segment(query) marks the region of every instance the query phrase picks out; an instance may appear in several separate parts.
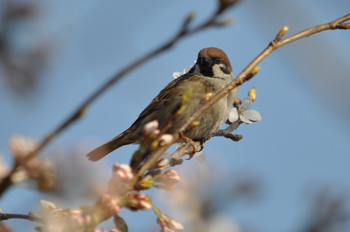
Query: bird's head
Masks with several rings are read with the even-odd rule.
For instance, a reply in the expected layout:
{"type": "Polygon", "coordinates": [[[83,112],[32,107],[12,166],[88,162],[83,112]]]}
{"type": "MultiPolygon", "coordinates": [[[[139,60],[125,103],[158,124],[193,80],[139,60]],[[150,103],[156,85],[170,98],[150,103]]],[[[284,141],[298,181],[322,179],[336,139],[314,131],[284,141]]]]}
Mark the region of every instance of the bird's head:
{"type": "Polygon", "coordinates": [[[229,78],[232,79],[232,67],[228,58],[226,54],[220,49],[213,47],[203,48],[199,53],[195,66],[189,71],[198,75],[199,75],[216,78],[225,79],[229,78]]]}

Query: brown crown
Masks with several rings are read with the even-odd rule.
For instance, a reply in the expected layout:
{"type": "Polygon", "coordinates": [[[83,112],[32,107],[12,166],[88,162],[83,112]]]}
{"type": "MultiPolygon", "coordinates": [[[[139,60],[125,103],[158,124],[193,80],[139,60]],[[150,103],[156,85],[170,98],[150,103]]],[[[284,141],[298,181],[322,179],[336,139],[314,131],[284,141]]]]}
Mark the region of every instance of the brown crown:
{"type": "Polygon", "coordinates": [[[228,58],[224,51],[215,47],[207,47],[209,48],[205,48],[201,50],[200,49],[199,56],[206,55],[210,56],[211,57],[217,57],[221,59],[230,69],[232,72],[232,67],[228,58]]]}

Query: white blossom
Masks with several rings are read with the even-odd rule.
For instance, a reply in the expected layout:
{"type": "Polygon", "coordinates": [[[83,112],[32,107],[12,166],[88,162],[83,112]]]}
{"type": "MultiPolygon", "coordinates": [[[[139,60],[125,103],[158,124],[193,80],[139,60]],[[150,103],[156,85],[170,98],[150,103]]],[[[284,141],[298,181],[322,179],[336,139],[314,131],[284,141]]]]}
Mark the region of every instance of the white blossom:
{"type": "Polygon", "coordinates": [[[248,97],[247,97],[243,99],[241,104],[237,107],[232,108],[229,115],[229,121],[232,122],[236,122],[234,121],[240,120],[245,123],[248,124],[254,124],[259,121],[262,120],[262,116],[261,113],[255,110],[250,110],[250,108],[253,104],[253,101],[248,97]]]}
{"type": "MultiPolygon", "coordinates": [[[[175,72],[173,73],[173,77],[176,79],[181,76],[185,74],[189,71],[190,71],[190,69],[194,66],[190,65],[184,69],[183,72],[175,72]]],[[[193,62],[196,63],[196,60],[193,62]]]]}

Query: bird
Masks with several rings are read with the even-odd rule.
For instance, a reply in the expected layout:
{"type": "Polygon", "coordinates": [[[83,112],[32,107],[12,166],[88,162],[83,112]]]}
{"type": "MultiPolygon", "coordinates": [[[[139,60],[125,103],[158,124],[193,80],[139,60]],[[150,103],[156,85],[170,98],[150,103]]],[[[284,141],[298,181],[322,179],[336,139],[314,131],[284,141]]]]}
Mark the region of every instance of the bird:
{"type": "MultiPolygon", "coordinates": [[[[192,91],[189,101],[186,103],[184,111],[180,116],[174,118],[172,123],[165,133],[175,133],[188,119],[205,96],[209,93],[216,94],[233,80],[232,67],[230,62],[224,51],[215,47],[207,47],[199,51],[195,65],[186,73],[171,82],[162,89],[159,93],[141,113],[133,124],[127,129],[109,141],[89,152],[86,156],[92,161],[97,161],[104,157],[113,151],[121,147],[129,144],[140,143],[143,137],[143,129],[146,124],[154,120],[158,121],[160,130],[164,127],[174,112],[186,91],[191,87],[192,91]]],[[[231,108],[238,93],[238,89],[235,88],[212,106],[200,116],[197,120],[200,124],[183,134],[187,138],[193,141],[199,141],[207,138],[217,132],[227,119],[231,108]]]]}

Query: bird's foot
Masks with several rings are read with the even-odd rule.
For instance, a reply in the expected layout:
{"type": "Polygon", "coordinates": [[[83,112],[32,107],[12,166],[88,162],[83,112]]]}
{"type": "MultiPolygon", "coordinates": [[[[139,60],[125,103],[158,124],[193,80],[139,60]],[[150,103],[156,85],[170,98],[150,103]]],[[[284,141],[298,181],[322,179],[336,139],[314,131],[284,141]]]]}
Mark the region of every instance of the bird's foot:
{"type": "MultiPolygon", "coordinates": [[[[180,132],[180,137],[184,142],[192,144],[191,145],[193,150],[191,154],[187,154],[189,155],[189,158],[186,160],[188,160],[192,159],[195,154],[197,151],[197,146],[196,142],[184,135],[183,132],[180,132]]],[[[202,148],[201,149],[202,151],[202,148]]]]}
{"type": "Polygon", "coordinates": [[[204,148],[206,139],[204,138],[203,138],[199,140],[200,144],[200,149],[197,151],[199,152],[203,150],[204,148]]]}

